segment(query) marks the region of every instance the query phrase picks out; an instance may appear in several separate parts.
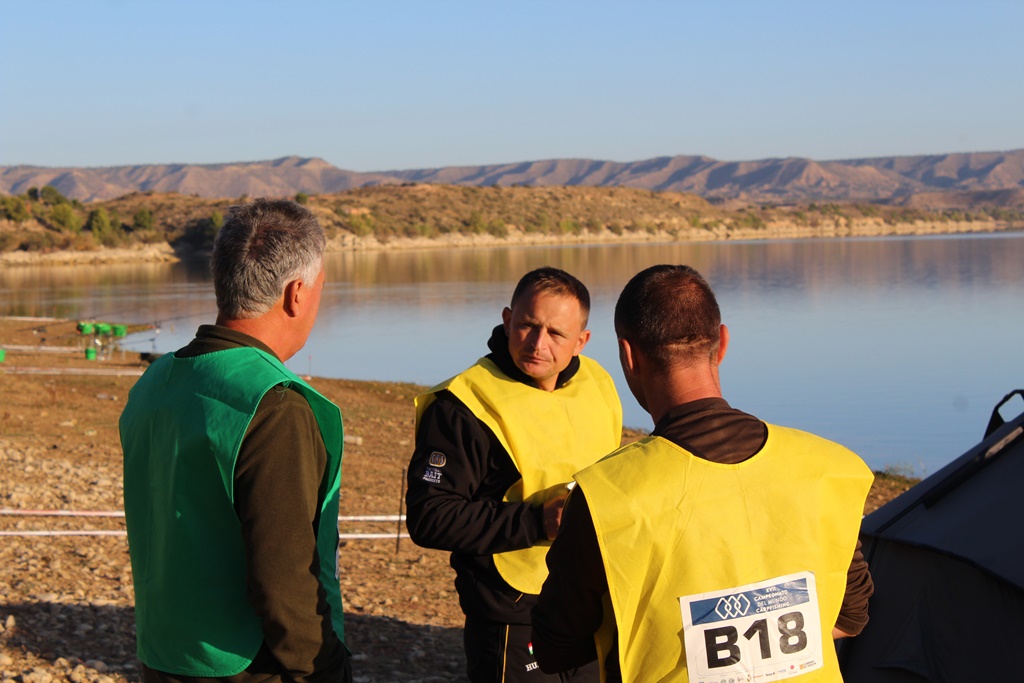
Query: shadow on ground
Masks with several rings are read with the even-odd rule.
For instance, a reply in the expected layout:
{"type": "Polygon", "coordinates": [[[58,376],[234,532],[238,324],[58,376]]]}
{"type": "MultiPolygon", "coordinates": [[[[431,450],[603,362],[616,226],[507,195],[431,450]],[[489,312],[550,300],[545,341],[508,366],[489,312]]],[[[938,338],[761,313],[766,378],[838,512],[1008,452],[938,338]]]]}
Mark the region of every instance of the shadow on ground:
{"type": "Polygon", "coordinates": [[[346,614],[346,635],[347,645],[353,653],[353,673],[356,681],[373,682],[393,681],[407,683],[420,683],[449,681],[457,683],[465,682],[465,661],[461,628],[410,624],[393,618],[387,617],[346,614]]]}
{"type": "MultiPolygon", "coordinates": [[[[0,633],[0,649],[15,662],[2,668],[28,670],[42,667],[56,680],[68,680],[77,666],[83,665],[103,675],[121,677],[129,681],[140,681],[135,655],[134,613],[130,607],[109,605],[86,605],[49,602],[23,602],[0,605],[0,625],[13,624],[0,633]]],[[[347,644],[353,655],[353,672],[356,683],[428,683],[466,680],[461,628],[411,624],[390,617],[346,614],[347,644]]]]}

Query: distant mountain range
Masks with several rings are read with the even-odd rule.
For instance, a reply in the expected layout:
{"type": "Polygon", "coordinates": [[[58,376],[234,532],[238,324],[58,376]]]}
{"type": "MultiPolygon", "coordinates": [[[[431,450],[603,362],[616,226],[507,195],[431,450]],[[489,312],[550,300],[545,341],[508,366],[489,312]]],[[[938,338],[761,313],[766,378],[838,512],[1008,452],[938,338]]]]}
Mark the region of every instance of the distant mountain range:
{"type": "Polygon", "coordinates": [[[1010,151],[824,161],[796,158],[727,162],[703,156],[660,157],[636,162],[563,159],[480,166],[466,166],[362,173],[340,169],[318,158],[286,157],[270,161],[215,164],[174,164],[81,168],[56,168],[32,166],[0,166],[0,192],[19,195],[31,188],[51,184],[66,196],[84,201],[113,198],[138,191],[174,192],[205,197],[289,196],[301,191],[311,194],[332,193],[368,185],[416,182],[460,185],[613,186],[694,193],[710,200],[732,200],[779,203],[830,200],[877,201],[926,207],[972,205],[978,203],[1024,207],[1024,149],[1010,151]]]}

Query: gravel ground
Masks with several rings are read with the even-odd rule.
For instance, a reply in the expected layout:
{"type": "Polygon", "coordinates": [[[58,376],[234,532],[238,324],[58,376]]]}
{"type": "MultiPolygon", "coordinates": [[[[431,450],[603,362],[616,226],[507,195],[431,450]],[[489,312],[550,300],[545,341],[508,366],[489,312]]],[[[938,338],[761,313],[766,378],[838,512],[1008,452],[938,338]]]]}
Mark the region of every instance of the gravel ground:
{"type": "MultiPolygon", "coordinates": [[[[134,597],[126,539],[122,536],[0,536],[0,683],[117,683],[140,680],[134,653],[134,597]]],[[[105,376],[28,374],[31,368],[60,369],[67,373],[85,369],[130,372],[141,368],[136,355],[112,353],[107,361],[85,361],[83,355],[10,350],[0,368],[3,402],[0,406],[0,509],[120,511],[123,507],[117,420],[135,376],[105,376]]],[[[341,586],[346,609],[346,629],[356,683],[463,681],[462,619],[446,554],[392,539],[347,541],[340,550],[341,586]]],[[[342,407],[349,442],[344,462],[341,515],[393,515],[399,511],[404,467],[411,451],[413,423],[412,397],[422,388],[406,384],[314,379],[311,383],[342,407]]],[[[79,530],[124,531],[123,518],[0,515],[0,531],[79,530]]],[[[37,344],[43,326],[47,345],[82,345],[71,323],[33,323],[0,320],[0,346],[37,344]]],[[[881,476],[873,492],[869,511],[908,487],[910,480],[881,476]]],[[[396,531],[395,523],[344,523],[342,533],[396,531]]]]}

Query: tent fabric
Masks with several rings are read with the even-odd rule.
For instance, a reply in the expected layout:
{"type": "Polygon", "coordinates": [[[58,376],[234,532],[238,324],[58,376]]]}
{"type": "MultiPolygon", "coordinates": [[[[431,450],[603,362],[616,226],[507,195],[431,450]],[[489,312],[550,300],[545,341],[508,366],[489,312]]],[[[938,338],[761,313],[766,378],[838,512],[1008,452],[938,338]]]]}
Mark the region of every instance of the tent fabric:
{"type": "Polygon", "coordinates": [[[1024,680],[1021,665],[1015,660],[1024,608],[1024,500],[1024,414],[1008,422],[1000,421],[979,444],[890,503],[865,518],[860,535],[875,584],[868,625],[861,635],[840,644],[840,664],[846,683],[953,683],[989,680],[1024,680]]]}
{"type": "MultiPolygon", "coordinates": [[[[928,506],[924,488],[917,493],[915,504],[905,515],[895,520],[881,517],[878,521],[866,519],[862,527],[862,535],[928,548],[972,563],[982,570],[994,574],[1024,591],[1024,531],[1019,524],[1024,517],[1024,438],[1019,440],[996,455],[990,463],[976,470],[970,478],[961,482],[928,506]],[[1018,525],[1007,526],[1014,520],[1018,525]],[[873,535],[871,528],[878,528],[873,535]]],[[[978,455],[972,450],[965,462],[978,455]]],[[[944,481],[940,476],[934,484],[944,481]]]]}
{"type": "Polygon", "coordinates": [[[1024,593],[967,563],[920,548],[888,542],[873,562],[882,567],[899,566],[900,572],[887,571],[876,579],[876,591],[871,601],[871,616],[868,626],[860,636],[842,644],[840,651],[841,668],[846,683],[931,683],[1021,680],[1020,666],[1011,655],[1020,648],[1018,619],[1024,612],[1024,593]]]}

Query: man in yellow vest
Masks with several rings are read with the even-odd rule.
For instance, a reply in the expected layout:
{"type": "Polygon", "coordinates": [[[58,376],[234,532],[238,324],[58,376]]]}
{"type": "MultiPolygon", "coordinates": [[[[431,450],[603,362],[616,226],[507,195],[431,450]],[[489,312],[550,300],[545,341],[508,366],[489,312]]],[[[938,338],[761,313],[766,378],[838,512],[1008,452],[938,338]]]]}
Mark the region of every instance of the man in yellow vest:
{"type": "Polygon", "coordinates": [[[159,357],[133,387],[119,424],[124,458],[124,500],[136,598],[137,648],[145,683],[197,683],[216,679],[238,683],[352,681],[349,657],[344,641],[343,610],[337,577],[338,511],[343,436],[340,409],[282,365],[305,344],[318,313],[324,281],[324,233],[313,215],[295,202],[258,200],[232,208],[217,236],[211,262],[218,309],[216,324],[200,326],[194,339],[180,351],[159,357]]]}
{"type": "Polygon", "coordinates": [[[529,613],[546,575],[545,554],[558,529],[568,484],[573,474],[618,446],[621,440],[621,406],[611,378],[595,361],[580,355],[591,335],[587,327],[590,297],[581,281],[562,270],[544,267],[523,276],[488,343],[490,353],[468,369],[417,398],[416,444],[408,475],[408,530],[417,545],[450,551],[460,603],[466,616],[464,635],[469,679],[474,682],[572,680],[598,680],[595,666],[563,676],[549,676],[540,671],[531,651],[529,613]]]}
{"type": "Polygon", "coordinates": [[[865,625],[872,583],[856,539],[872,474],[858,457],[841,446],[810,434],[765,423],[728,405],[722,397],[718,370],[730,340],[711,289],[697,271],[685,266],[655,266],[639,273],[625,287],[614,310],[621,364],[630,390],[656,423],[651,436],[624,447],[575,475],[576,487],[566,504],[560,533],[547,557],[550,572],[533,613],[533,642],[541,669],[556,672],[598,659],[604,681],[801,681],[841,681],[832,638],[854,635],[865,625]]]}

